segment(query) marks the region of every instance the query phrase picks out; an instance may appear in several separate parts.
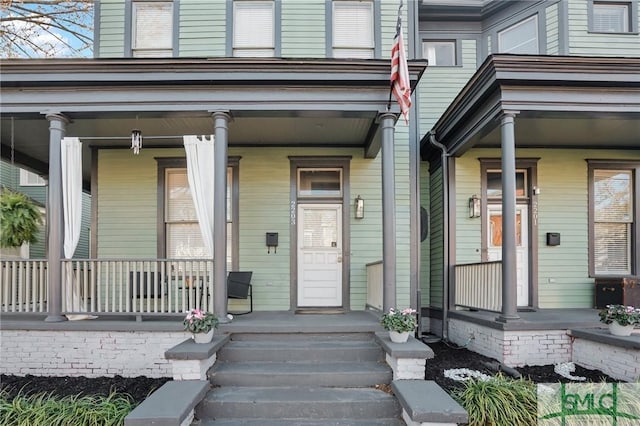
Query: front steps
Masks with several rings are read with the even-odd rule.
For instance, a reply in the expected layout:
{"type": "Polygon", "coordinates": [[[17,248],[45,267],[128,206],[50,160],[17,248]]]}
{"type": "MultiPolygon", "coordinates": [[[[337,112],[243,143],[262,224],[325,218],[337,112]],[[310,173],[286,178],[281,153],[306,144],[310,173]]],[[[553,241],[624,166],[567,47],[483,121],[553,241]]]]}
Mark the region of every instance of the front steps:
{"type": "Polygon", "coordinates": [[[322,425],[351,426],[377,425],[402,426],[400,405],[394,396],[373,387],[382,384],[390,384],[393,373],[384,360],[384,354],[371,333],[273,333],[257,334],[232,334],[231,340],[218,352],[218,358],[209,375],[213,388],[196,408],[196,418],[201,419],[197,424],[204,426],[235,425],[281,425],[318,426],[322,425]]]}

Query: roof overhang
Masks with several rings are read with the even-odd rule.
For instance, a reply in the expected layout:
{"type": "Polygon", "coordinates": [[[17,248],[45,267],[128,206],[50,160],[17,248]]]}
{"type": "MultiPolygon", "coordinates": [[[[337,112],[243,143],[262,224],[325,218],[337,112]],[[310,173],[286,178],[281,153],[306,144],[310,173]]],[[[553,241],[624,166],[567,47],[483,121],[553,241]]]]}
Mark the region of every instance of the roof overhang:
{"type": "Polygon", "coordinates": [[[518,147],[640,149],[640,58],[567,57],[519,55],[492,55],[486,60],[442,115],[433,128],[422,141],[421,153],[424,160],[434,153],[427,139],[433,133],[452,155],[459,155],[474,147],[500,147],[500,117],[507,111],[516,113],[515,142],[518,147]]]}
{"type": "MultiPolygon", "coordinates": [[[[2,157],[9,158],[12,145],[16,162],[41,174],[47,175],[49,135],[46,114],[61,113],[70,119],[65,135],[85,138],[85,152],[92,147],[126,147],[132,128],[142,129],[146,147],[182,146],[181,134],[209,134],[213,132],[212,111],[228,111],[233,118],[229,128],[229,146],[310,146],[363,148],[367,157],[375,157],[379,149],[378,115],[388,111],[399,114],[396,102],[389,104],[390,60],[312,59],[172,58],[167,59],[92,59],[4,60],[0,72],[2,84],[1,116],[2,157]]],[[[426,61],[408,61],[411,84],[415,87],[426,67],[426,61]]],[[[89,179],[89,155],[85,155],[84,178],[89,179]]]]}

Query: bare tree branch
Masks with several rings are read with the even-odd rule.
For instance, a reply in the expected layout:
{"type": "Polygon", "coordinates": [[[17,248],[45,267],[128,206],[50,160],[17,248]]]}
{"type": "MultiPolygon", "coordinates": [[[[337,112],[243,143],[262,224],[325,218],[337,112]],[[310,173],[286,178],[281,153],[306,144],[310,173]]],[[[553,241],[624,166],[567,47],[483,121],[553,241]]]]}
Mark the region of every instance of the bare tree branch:
{"type": "Polygon", "coordinates": [[[0,0],[0,57],[10,58],[15,57],[68,57],[91,56],[93,45],[93,16],[94,0],[0,0]]]}

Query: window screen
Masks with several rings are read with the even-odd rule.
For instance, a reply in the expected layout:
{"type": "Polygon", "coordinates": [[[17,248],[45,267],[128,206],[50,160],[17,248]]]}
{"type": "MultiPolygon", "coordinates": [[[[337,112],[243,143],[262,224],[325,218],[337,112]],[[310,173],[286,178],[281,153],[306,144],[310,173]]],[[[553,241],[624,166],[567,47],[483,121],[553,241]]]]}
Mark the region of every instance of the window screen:
{"type": "Polygon", "coordinates": [[[607,32],[618,33],[629,32],[629,3],[600,3],[594,2],[593,7],[593,12],[592,31],[597,32],[607,32]]]}
{"type": "Polygon", "coordinates": [[[343,1],[334,0],[333,5],[333,56],[345,58],[374,58],[374,52],[373,1],[343,1]]]}
{"type": "Polygon", "coordinates": [[[594,192],[593,196],[594,208],[594,257],[595,273],[600,274],[631,274],[631,228],[633,220],[633,201],[632,174],[630,170],[601,170],[594,170],[594,192]]]}
{"type": "Polygon", "coordinates": [[[233,55],[237,57],[270,57],[274,56],[274,5],[273,1],[234,1],[233,30],[233,55]]]}
{"type": "Polygon", "coordinates": [[[172,56],[173,19],[173,7],[171,2],[133,2],[132,45],[132,53],[134,57],[168,57],[172,56]]]}
{"type": "Polygon", "coordinates": [[[539,54],[538,39],[538,25],[537,16],[533,16],[512,26],[498,33],[499,52],[503,53],[530,54],[539,54]]]}

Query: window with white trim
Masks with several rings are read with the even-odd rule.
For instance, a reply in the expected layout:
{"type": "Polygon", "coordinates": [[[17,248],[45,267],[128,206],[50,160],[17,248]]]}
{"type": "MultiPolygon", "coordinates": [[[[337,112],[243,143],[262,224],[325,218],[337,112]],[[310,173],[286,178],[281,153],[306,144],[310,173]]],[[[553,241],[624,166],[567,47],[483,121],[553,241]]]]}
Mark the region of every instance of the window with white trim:
{"type": "Polygon", "coordinates": [[[132,57],[171,57],[173,54],[173,2],[145,1],[135,1],[132,6],[132,57]]]}
{"type": "Polygon", "coordinates": [[[527,54],[539,54],[538,23],[538,19],[536,14],[503,30],[498,33],[498,49],[500,53],[527,54]]]}
{"type": "Polygon", "coordinates": [[[333,57],[340,58],[373,58],[375,45],[374,36],[374,5],[372,1],[333,0],[332,4],[333,8],[332,45],[333,57]]]}
{"type": "Polygon", "coordinates": [[[46,181],[40,176],[36,174],[24,169],[20,169],[20,178],[19,176],[21,186],[46,186],[46,181]]]}
{"type": "Polygon", "coordinates": [[[456,66],[456,41],[440,41],[430,40],[428,41],[424,41],[422,45],[423,49],[423,58],[427,59],[429,66],[456,66]]]}
{"type": "Polygon", "coordinates": [[[630,31],[630,13],[631,5],[627,2],[613,3],[615,2],[599,2],[593,1],[592,20],[592,24],[591,31],[605,33],[625,33],[630,31]]]}
{"type": "MultiPolygon", "coordinates": [[[[165,203],[164,210],[165,244],[165,257],[171,259],[212,258],[203,241],[188,181],[186,168],[166,168],[165,173],[165,203]]],[[[227,171],[227,270],[233,270],[233,240],[234,232],[232,190],[234,182],[232,166],[227,171]]]]}
{"type": "Polygon", "coordinates": [[[273,57],[275,54],[274,13],[275,7],[274,1],[237,0],[233,2],[233,56],[240,57],[273,57]]]}
{"type": "Polygon", "coordinates": [[[591,170],[592,188],[591,201],[593,205],[593,222],[592,226],[593,244],[592,261],[594,273],[598,275],[627,275],[632,273],[633,255],[634,207],[634,170],[613,168],[609,169],[595,168],[591,170]]]}

